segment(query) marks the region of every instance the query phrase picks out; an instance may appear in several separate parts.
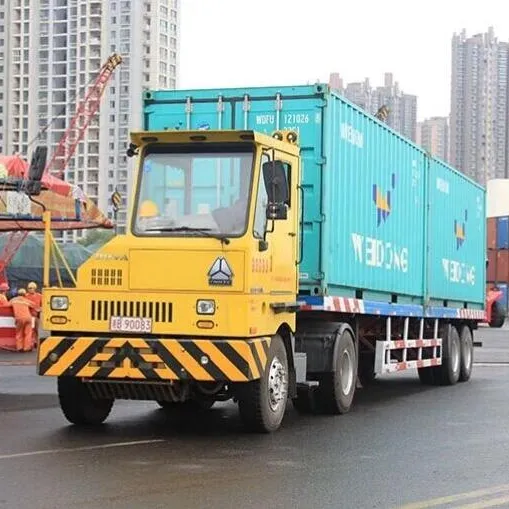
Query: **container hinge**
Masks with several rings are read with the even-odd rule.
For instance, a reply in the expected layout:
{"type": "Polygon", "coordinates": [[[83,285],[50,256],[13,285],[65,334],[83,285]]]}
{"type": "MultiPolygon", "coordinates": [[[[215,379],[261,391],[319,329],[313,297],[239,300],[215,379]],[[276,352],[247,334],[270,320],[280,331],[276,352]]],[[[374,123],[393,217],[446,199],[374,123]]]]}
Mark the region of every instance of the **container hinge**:
{"type": "Polygon", "coordinates": [[[315,164],[320,165],[325,165],[326,163],[326,157],[319,157],[315,159],[315,164]]]}
{"type": "Polygon", "coordinates": [[[326,275],[322,272],[318,272],[313,274],[313,279],[316,280],[323,280],[325,276],[326,275]]]}
{"type": "Polygon", "coordinates": [[[248,113],[251,109],[251,103],[249,99],[249,95],[245,93],[244,97],[242,107],[244,114],[244,130],[248,130],[248,113]]]}
{"type": "Polygon", "coordinates": [[[220,95],[219,97],[218,95],[217,111],[220,112],[224,112],[225,106],[223,101],[223,97],[220,95]]]}
{"type": "Polygon", "coordinates": [[[276,96],[275,105],[275,110],[277,111],[281,111],[283,107],[283,102],[281,98],[281,94],[279,92],[276,96]]]}
{"type": "Polygon", "coordinates": [[[326,218],[326,215],[322,213],[314,219],[313,222],[317,223],[321,223],[325,222],[326,218]]]}
{"type": "Polygon", "coordinates": [[[280,130],[280,113],[283,107],[283,102],[281,98],[281,94],[279,92],[276,96],[275,104],[276,116],[276,130],[280,130]]]}
{"type": "Polygon", "coordinates": [[[187,97],[186,102],[185,110],[186,116],[186,125],[187,130],[190,130],[191,124],[191,118],[192,106],[191,97],[187,97]]]}

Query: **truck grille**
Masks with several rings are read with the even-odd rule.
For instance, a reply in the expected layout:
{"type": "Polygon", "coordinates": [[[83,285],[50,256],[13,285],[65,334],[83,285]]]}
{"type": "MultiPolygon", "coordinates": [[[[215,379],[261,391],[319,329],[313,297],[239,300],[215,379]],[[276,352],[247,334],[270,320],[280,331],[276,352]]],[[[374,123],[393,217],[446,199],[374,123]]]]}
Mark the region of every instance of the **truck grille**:
{"type": "Polygon", "coordinates": [[[96,286],[121,286],[123,281],[123,273],[122,269],[91,269],[91,285],[96,286]]]}
{"type": "Polygon", "coordinates": [[[145,318],[150,318],[155,322],[172,322],[172,303],[168,302],[152,301],[130,301],[108,300],[91,300],[91,320],[98,321],[107,321],[112,316],[136,317],[145,318]]]}

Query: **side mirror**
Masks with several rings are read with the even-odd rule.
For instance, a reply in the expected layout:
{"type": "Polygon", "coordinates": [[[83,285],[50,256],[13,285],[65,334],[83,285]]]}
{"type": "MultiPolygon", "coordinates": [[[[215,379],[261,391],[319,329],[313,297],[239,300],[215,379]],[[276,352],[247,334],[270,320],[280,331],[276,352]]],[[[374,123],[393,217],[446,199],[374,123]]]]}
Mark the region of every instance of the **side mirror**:
{"type": "Polygon", "coordinates": [[[278,160],[263,162],[262,169],[265,186],[267,192],[268,202],[266,215],[267,219],[278,220],[282,220],[287,219],[287,211],[286,204],[289,198],[289,191],[284,164],[278,160]]]}

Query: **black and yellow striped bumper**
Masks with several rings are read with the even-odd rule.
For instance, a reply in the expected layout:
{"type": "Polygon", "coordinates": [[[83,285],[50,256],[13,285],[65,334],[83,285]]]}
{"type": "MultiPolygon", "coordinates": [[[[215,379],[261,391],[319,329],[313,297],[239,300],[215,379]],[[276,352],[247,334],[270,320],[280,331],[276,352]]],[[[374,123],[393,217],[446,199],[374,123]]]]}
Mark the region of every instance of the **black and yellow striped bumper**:
{"type": "Polygon", "coordinates": [[[245,340],[171,339],[150,340],[137,338],[65,337],[52,337],[41,339],[38,354],[38,374],[48,376],[71,376],[96,379],[119,380],[144,380],[148,381],[175,380],[219,381],[244,382],[259,379],[265,368],[270,341],[269,337],[245,340]]]}

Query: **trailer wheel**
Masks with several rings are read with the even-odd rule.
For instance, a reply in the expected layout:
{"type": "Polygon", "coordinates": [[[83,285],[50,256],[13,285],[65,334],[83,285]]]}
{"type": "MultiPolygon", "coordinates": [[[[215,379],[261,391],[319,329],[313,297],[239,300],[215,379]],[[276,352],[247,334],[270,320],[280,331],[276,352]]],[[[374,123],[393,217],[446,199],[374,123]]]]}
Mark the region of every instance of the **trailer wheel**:
{"type": "Polygon", "coordinates": [[[461,353],[461,363],[459,381],[462,382],[468,381],[470,379],[473,366],[473,359],[474,353],[473,338],[471,329],[467,326],[462,326],[460,335],[461,353]]]}
{"type": "Polygon", "coordinates": [[[240,416],[246,428],[253,431],[268,433],[277,430],[281,425],[285,412],[288,400],[289,376],[287,353],[282,338],[276,334],[272,339],[268,354],[266,367],[260,379],[243,384],[238,385],[238,400],[240,416]]]}
{"type": "Polygon", "coordinates": [[[461,365],[461,340],[457,328],[451,325],[446,325],[442,330],[442,364],[437,367],[438,376],[438,380],[441,385],[453,385],[457,383],[460,377],[461,365]]]}
{"type": "Polygon", "coordinates": [[[87,390],[84,383],[79,378],[69,377],[59,377],[57,383],[59,401],[62,412],[68,421],[76,425],[98,425],[104,422],[109,415],[113,406],[114,400],[110,399],[94,399],[87,390]]]}
{"type": "Polygon", "coordinates": [[[489,324],[491,328],[500,328],[504,325],[505,319],[505,310],[503,306],[499,301],[494,301],[492,306],[492,310],[491,319],[489,324]]]}
{"type": "Polygon", "coordinates": [[[353,334],[349,329],[345,329],[337,338],[334,350],[333,367],[333,372],[324,374],[320,382],[317,392],[317,401],[322,411],[328,414],[346,414],[351,408],[356,388],[357,373],[358,369],[356,349],[353,334]]]}

